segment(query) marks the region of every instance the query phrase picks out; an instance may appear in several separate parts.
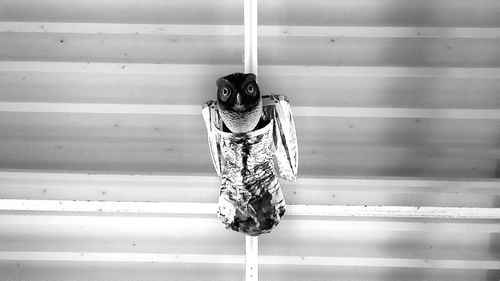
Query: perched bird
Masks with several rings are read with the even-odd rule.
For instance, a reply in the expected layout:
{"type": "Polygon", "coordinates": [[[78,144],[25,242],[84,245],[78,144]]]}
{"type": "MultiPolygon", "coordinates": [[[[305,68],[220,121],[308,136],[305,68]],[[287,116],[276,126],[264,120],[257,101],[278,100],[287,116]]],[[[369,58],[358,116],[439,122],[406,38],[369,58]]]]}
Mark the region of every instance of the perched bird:
{"type": "Polygon", "coordinates": [[[286,210],[285,202],[278,177],[295,182],[297,177],[298,159],[297,139],[290,104],[285,95],[268,95],[262,96],[254,74],[235,73],[217,79],[217,101],[211,100],[203,104],[202,112],[208,135],[208,141],[213,163],[220,180],[220,185],[217,215],[226,228],[254,236],[270,232],[280,221],[286,210]],[[278,171],[274,170],[277,165],[278,171]]]}
{"type": "Polygon", "coordinates": [[[216,83],[218,87],[217,99],[219,107],[219,112],[222,120],[229,131],[236,133],[245,133],[251,131],[256,128],[263,113],[262,104],[262,99],[259,88],[256,82],[256,76],[251,73],[246,74],[240,73],[236,73],[223,77],[219,78],[216,83]]]}

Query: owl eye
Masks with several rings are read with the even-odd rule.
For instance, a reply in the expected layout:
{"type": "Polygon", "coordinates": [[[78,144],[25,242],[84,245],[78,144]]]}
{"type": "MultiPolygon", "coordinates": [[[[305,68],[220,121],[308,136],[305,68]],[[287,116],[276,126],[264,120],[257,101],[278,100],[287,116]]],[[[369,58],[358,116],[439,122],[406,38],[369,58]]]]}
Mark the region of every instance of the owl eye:
{"type": "Polygon", "coordinates": [[[224,87],[221,92],[221,96],[222,100],[226,101],[230,95],[231,94],[231,90],[227,87],[224,87]]]}
{"type": "Polygon", "coordinates": [[[250,84],[246,86],[246,92],[251,95],[254,95],[255,93],[255,87],[251,84],[250,84]]]}

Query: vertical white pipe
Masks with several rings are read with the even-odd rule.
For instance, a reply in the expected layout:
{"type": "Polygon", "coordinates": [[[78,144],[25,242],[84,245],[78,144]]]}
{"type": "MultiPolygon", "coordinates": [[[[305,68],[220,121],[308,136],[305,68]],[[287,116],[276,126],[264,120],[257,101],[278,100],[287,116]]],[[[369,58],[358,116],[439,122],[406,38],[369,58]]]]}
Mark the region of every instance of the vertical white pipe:
{"type": "Polygon", "coordinates": [[[256,75],[258,74],[258,35],[258,15],[257,0],[244,0],[244,70],[246,74],[250,72],[256,75]]]}
{"type": "MultiPolygon", "coordinates": [[[[257,0],[244,0],[244,73],[254,73],[257,77],[258,73],[258,39],[257,35],[258,21],[258,13],[257,0]]],[[[246,281],[258,281],[258,237],[246,236],[246,281]]]]}
{"type": "Polygon", "coordinates": [[[246,281],[258,281],[258,237],[256,236],[248,236],[247,234],[246,239],[246,281]]]}

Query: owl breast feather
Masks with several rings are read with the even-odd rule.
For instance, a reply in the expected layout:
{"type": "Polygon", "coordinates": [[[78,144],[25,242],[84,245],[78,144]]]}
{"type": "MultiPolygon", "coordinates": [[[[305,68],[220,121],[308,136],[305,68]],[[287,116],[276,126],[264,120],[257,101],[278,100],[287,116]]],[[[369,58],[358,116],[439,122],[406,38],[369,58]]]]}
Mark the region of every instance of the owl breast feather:
{"type": "Polygon", "coordinates": [[[218,217],[225,224],[226,228],[254,236],[270,232],[280,221],[286,210],[284,199],[274,166],[273,156],[275,152],[275,148],[273,139],[274,123],[271,121],[264,127],[245,134],[220,132],[221,144],[221,154],[223,159],[220,176],[220,191],[218,201],[218,217]]]}
{"type": "Polygon", "coordinates": [[[219,111],[221,117],[224,123],[229,130],[234,133],[242,133],[249,132],[255,129],[262,115],[262,101],[260,100],[257,106],[247,111],[220,110],[219,111]]]}

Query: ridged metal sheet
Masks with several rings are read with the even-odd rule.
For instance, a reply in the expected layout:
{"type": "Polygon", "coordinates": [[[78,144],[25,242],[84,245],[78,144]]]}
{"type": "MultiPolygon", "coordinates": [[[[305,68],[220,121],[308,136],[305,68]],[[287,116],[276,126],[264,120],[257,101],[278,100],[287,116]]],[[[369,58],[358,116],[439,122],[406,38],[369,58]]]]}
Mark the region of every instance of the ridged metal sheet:
{"type": "MultiPolygon", "coordinates": [[[[126,0],[114,1],[0,0],[0,200],[0,238],[0,280],[243,280],[244,237],[224,229],[214,215],[199,213],[181,214],[192,206],[210,207],[216,202],[218,182],[210,160],[201,114],[201,103],[215,96],[215,78],[243,69],[243,1],[194,1],[126,0]],[[155,201],[180,209],[171,213],[116,212],[125,202],[154,209],[155,201]]],[[[259,2],[259,82],[264,93],[288,95],[293,107],[300,149],[299,184],[283,184],[286,201],[299,213],[287,215],[275,231],[260,238],[260,280],[499,280],[500,231],[496,217],[499,211],[500,111],[500,1],[436,0],[286,1],[274,0],[259,2]],[[331,212],[346,212],[341,218],[331,212]],[[450,214],[463,216],[452,220],[450,214]]]]}

